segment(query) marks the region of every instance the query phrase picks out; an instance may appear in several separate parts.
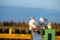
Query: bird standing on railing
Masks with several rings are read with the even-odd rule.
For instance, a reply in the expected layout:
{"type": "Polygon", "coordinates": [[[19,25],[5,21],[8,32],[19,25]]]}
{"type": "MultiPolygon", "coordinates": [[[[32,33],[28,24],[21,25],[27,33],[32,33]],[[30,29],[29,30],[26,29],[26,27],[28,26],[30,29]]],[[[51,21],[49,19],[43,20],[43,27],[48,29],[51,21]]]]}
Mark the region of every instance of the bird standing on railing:
{"type": "Polygon", "coordinates": [[[31,17],[29,21],[29,30],[36,31],[37,31],[37,28],[38,24],[34,17],[31,17]]]}
{"type": "Polygon", "coordinates": [[[47,23],[47,19],[45,19],[42,17],[41,16],[40,21],[42,24],[42,29],[46,29],[45,28],[46,23],[47,25],[48,30],[49,29],[51,29],[51,23],[49,21],[48,25],[47,23]]]}
{"type": "Polygon", "coordinates": [[[40,21],[41,23],[40,24],[42,29],[45,29],[45,25],[47,24],[46,20],[47,22],[47,19],[45,19],[42,17],[40,17],[40,21]]]}

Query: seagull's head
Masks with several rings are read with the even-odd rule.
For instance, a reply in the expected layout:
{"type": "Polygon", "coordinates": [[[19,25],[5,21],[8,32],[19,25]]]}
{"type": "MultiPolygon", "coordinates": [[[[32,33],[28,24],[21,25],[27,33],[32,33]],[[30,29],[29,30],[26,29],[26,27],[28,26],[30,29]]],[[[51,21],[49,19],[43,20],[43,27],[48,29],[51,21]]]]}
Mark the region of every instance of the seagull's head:
{"type": "Polygon", "coordinates": [[[32,19],[36,19],[33,17],[29,18],[32,19]]]}

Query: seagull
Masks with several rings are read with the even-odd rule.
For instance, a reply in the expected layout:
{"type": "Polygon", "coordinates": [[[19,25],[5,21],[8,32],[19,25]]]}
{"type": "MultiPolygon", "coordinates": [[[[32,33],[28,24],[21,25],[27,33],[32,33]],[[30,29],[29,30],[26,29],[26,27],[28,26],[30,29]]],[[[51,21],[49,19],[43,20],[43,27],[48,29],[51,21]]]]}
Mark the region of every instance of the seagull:
{"type": "Polygon", "coordinates": [[[45,26],[47,19],[44,19],[43,17],[39,17],[41,18],[39,19],[41,23],[39,24],[43,27],[40,28],[45,29],[45,26]]]}
{"type": "Polygon", "coordinates": [[[29,21],[29,27],[30,25],[29,30],[38,31],[37,30],[37,28],[38,24],[34,17],[31,17],[29,21]],[[34,29],[35,30],[33,30],[33,29],[34,29]]]}

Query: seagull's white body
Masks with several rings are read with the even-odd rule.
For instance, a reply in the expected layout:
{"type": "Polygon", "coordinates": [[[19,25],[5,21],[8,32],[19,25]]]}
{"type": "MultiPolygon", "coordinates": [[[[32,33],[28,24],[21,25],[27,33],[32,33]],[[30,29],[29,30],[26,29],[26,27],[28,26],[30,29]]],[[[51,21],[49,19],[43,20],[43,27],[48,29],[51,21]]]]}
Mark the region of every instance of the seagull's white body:
{"type": "Polygon", "coordinates": [[[30,25],[29,30],[32,30],[32,28],[37,28],[38,24],[35,19],[31,19],[30,21],[29,19],[29,27],[30,25]]]}

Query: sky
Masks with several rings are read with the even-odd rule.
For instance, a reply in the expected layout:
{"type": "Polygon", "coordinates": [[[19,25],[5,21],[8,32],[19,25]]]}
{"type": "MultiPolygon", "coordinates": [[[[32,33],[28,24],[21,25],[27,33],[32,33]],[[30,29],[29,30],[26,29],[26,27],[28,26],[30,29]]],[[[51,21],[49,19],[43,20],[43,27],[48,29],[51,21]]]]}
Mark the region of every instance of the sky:
{"type": "Polygon", "coordinates": [[[50,22],[51,21],[52,21],[60,23],[59,19],[60,21],[60,0],[0,0],[0,21],[8,21],[12,20],[17,22],[18,21],[28,21],[28,19],[32,16],[36,18],[38,21],[40,17],[48,18],[50,22]]]}
{"type": "Polygon", "coordinates": [[[0,0],[0,6],[12,6],[21,7],[19,6],[30,7],[40,8],[51,9],[60,9],[60,0],[0,0]]]}

